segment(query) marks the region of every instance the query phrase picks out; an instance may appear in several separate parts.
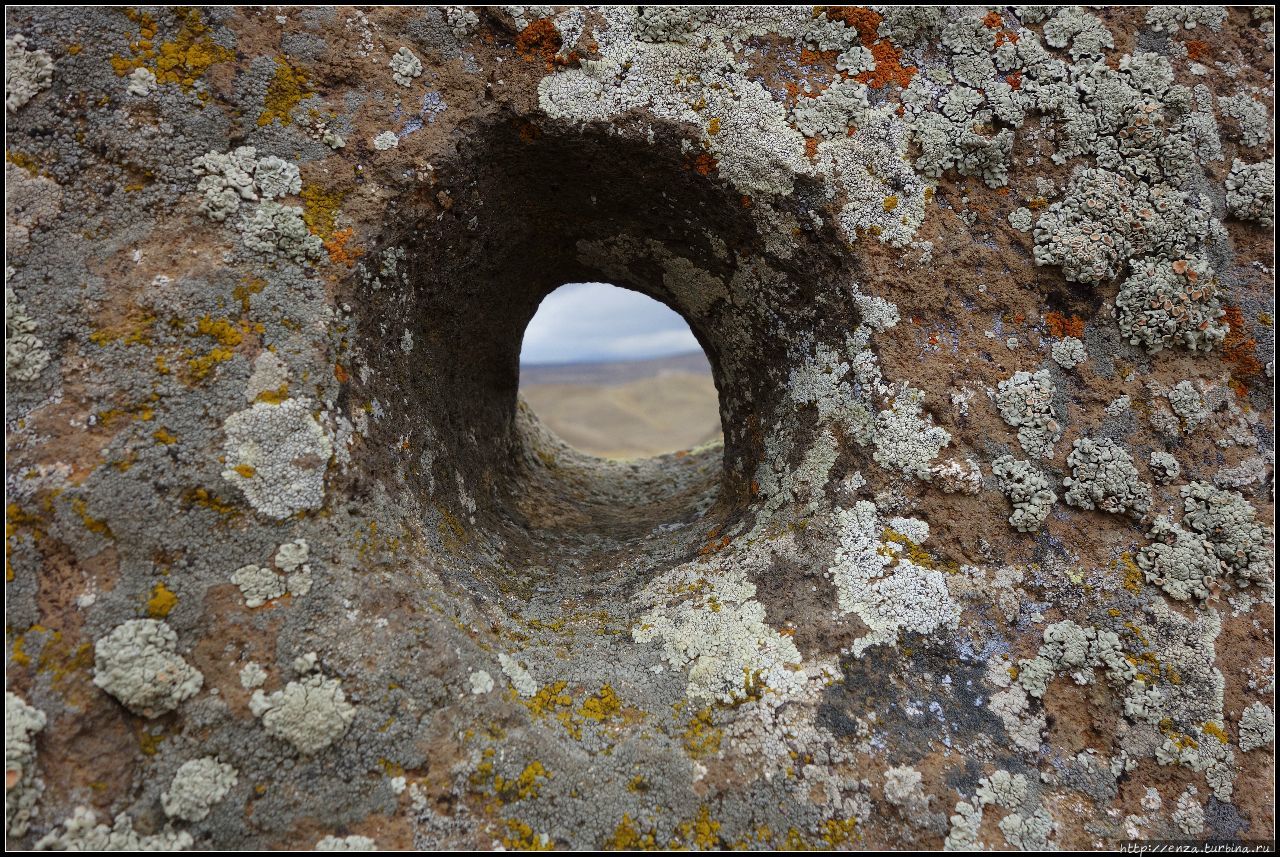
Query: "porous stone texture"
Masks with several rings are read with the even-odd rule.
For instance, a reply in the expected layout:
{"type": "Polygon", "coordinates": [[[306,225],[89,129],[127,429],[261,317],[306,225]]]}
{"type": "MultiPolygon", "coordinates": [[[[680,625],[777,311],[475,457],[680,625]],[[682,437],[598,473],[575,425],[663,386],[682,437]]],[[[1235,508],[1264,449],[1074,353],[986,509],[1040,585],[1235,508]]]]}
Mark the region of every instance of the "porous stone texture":
{"type": "Polygon", "coordinates": [[[9,847],[274,849],[471,848],[1113,848],[1146,839],[1246,840],[1269,836],[1273,821],[1273,23],[1269,7],[536,7],[240,8],[9,7],[6,12],[6,816],[9,847]],[[645,292],[683,314],[713,365],[724,442],[640,462],[591,459],[556,439],[518,397],[521,336],[541,299],[563,283],[597,280],[645,292]]]}

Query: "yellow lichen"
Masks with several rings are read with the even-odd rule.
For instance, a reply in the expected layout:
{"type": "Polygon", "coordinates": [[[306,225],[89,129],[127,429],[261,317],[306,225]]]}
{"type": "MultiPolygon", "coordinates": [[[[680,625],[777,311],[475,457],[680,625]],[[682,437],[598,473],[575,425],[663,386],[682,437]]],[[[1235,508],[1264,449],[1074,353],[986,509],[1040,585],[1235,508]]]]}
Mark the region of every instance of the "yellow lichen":
{"type": "Polygon", "coordinates": [[[264,109],[258,118],[257,125],[267,126],[279,119],[281,125],[289,125],[292,121],[291,113],[300,102],[313,94],[307,88],[307,80],[305,75],[293,67],[284,57],[276,57],[276,72],[267,90],[264,100],[264,109]]]}
{"type": "Polygon", "coordinates": [[[179,84],[185,92],[191,90],[195,85],[214,64],[236,60],[235,52],[214,42],[198,8],[179,9],[180,26],[172,39],[156,45],[153,41],[159,30],[154,20],[145,12],[126,10],[126,15],[139,26],[139,38],[130,43],[130,57],[115,56],[110,60],[117,75],[124,77],[139,68],[147,68],[153,72],[158,84],[179,84]]]}
{"type": "Polygon", "coordinates": [[[687,754],[696,759],[719,753],[724,731],[714,725],[711,707],[706,707],[697,712],[689,721],[682,735],[682,742],[687,754]]]}
{"type": "Polygon", "coordinates": [[[308,184],[303,187],[300,195],[303,201],[303,219],[309,231],[327,241],[332,238],[336,227],[336,218],[346,194],[340,191],[322,188],[316,185],[308,184]]]}
{"type": "Polygon", "coordinates": [[[623,708],[612,686],[606,683],[599,692],[587,698],[577,712],[584,718],[598,722],[602,722],[619,714],[623,708]]]}
{"type": "Polygon", "coordinates": [[[517,820],[505,820],[509,832],[501,838],[505,848],[514,850],[533,851],[544,851],[553,850],[553,846],[546,834],[536,834],[528,824],[517,820]]]}
{"type": "Polygon", "coordinates": [[[711,818],[709,809],[705,804],[700,807],[698,814],[694,819],[683,822],[676,826],[676,839],[667,847],[674,848],[682,847],[703,850],[718,848],[720,841],[719,832],[721,824],[711,818]]]}
{"type": "Polygon", "coordinates": [[[287,382],[282,384],[274,390],[265,390],[257,394],[254,401],[278,405],[289,398],[289,386],[287,382]]]}
{"type": "Polygon", "coordinates": [[[178,438],[166,428],[162,426],[152,433],[152,437],[158,442],[165,445],[171,445],[177,442],[178,438]]]}
{"type": "Polygon", "coordinates": [[[156,584],[147,603],[147,611],[150,618],[163,619],[178,605],[178,597],[161,582],[156,584]]]}
{"type": "Polygon", "coordinates": [[[106,522],[88,514],[86,500],[82,498],[77,498],[72,501],[72,508],[80,518],[86,529],[105,538],[114,539],[114,535],[106,522]]]}
{"type": "Polygon", "coordinates": [[[648,850],[656,848],[656,841],[652,831],[641,833],[635,825],[629,814],[625,814],[616,827],[613,834],[605,841],[604,847],[609,850],[648,850]]]}

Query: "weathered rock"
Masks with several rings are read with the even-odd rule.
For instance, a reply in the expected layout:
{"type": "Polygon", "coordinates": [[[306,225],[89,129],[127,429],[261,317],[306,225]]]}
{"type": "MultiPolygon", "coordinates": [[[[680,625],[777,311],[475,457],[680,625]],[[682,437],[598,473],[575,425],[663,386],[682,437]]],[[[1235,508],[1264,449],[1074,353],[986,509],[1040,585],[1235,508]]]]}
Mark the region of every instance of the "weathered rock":
{"type": "Polygon", "coordinates": [[[14,730],[12,846],[273,848],[710,847],[1089,847],[1138,839],[1259,837],[1273,824],[1267,714],[1273,707],[1273,269],[1265,166],[1271,163],[1273,24],[1266,8],[615,7],[198,8],[9,8],[6,50],[7,681],[29,724],[14,730]],[[555,439],[518,398],[521,335],[543,297],[562,284],[595,279],[638,290],[680,311],[705,349],[719,389],[724,444],[634,463],[591,459],[555,439]]]}

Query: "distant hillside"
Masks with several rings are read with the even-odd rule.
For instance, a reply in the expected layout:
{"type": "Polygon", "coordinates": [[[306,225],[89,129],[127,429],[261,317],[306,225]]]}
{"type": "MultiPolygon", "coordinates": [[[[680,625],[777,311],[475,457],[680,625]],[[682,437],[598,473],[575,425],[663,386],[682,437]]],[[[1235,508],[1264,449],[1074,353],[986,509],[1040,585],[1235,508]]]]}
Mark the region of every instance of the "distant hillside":
{"type": "Polygon", "coordinates": [[[615,384],[657,376],[665,372],[681,372],[711,376],[711,369],[706,357],[700,350],[684,354],[644,360],[609,362],[521,365],[521,386],[539,384],[615,384]]]}
{"type": "Polygon", "coordinates": [[[606,457],[621,458],[641,457],[691,448],[721,437],[717,394],[706,358],[700,353],[652,360],[626,362],[523,367],[521,392],[538,416],[565,441],[584,452],[606,457]]]}

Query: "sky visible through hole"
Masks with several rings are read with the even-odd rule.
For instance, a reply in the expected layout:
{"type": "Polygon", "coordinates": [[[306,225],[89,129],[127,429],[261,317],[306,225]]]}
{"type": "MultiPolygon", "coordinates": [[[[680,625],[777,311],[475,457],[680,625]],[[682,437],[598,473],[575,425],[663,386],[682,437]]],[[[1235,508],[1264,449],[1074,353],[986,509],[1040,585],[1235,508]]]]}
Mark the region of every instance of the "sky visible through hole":
{"type": "Polygon", "coordinates": [[[718,397],[708,361],[684,319],[666,306],[639,293],[600,283],[582,283],[565,285],[544,299],[526,331],[521,355],[521,393],[537,415],[562,439],[583,452],[610,458],[636,458],[695,448],[721,437],[718,397]]]}
{"type": "Polygon", "coordinates": [[[563,286],[544,299],[525,332],[521,357],[521,365],[639,360],[701,351],[700,346],[682,317],[661,303],[637,292],[602,283],[576,283],[563,286]]]}

